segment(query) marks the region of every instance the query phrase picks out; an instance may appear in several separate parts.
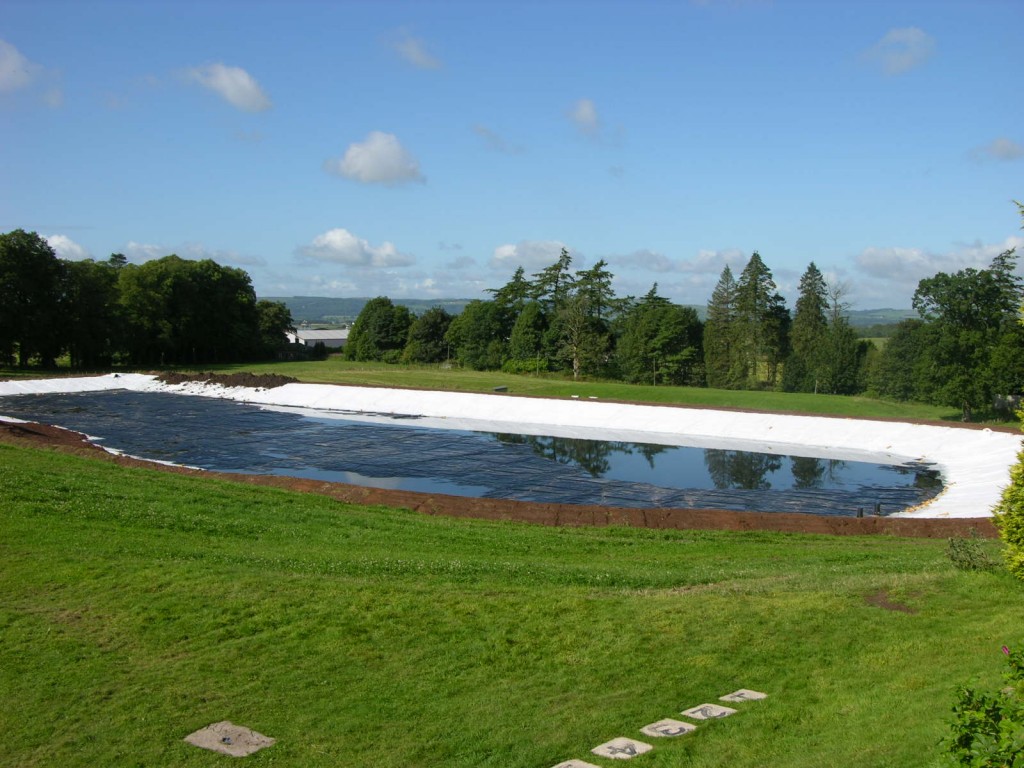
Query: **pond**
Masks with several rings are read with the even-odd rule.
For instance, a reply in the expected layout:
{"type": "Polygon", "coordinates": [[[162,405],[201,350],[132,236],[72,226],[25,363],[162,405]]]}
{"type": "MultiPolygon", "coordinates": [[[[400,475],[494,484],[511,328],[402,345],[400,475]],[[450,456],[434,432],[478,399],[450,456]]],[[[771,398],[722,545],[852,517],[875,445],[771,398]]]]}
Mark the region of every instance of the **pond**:
{"type": "Polygon", "coordinates": [[[16,396],[0,399],[0,414],[58,425],[88,434],[109,448],[144,458],[220,471],[293,476],[384,488],[549,503],[588,504],[640,508],[696,508],[778,512],[791,511],[833,515],[857,515],[857,511],[891,513],[922,503],[942,490],[941,478],[932,467],[910,464],[900,466],[719,449],[428,428],[417,425],[415,417],[381,417],[371,422],[354,414],[263,409],[251,404],[171,393],[110,392],[16,396]]]}

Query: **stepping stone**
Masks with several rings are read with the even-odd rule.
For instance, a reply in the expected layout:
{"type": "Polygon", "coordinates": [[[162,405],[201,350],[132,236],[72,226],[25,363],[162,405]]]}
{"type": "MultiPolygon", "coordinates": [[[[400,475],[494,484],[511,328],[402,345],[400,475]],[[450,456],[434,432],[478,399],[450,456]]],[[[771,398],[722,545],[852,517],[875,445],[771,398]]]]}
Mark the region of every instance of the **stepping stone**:
{"type": "Polygon", "coordinates": [[[198,747],[236,757],[243,757],[270,746],[276,743],[276,739],[268,737],[243,726],[236,725],[228,721],[223,721],[212,724],[185,737],[186,742],[198,747]]]}
{"type": "Polygon", "coordinates": [[[649,736],[656,737],[673,737],[682,735],[696,730],[697,726],[673,719],[664,719],[641,728],[641,732],[649,736]]]}
{"type": "Polygon", "coordinates": [[[614,759],[630,759],[653,749],[653,746],[648,744],[623,737],[619,737],[603,744],[591,750],[593,754],[614,759]]]}
{"type": "Polygon", "coordinates": [[[760,692],[747,689],[739,689],[739,690],[721,697],[719,701],[737,702],[759,700],[767,698],[767,694],[760,692]]]}
{"type": "Polygon", "coordinates": [[[685,710],[681,714],[695,720],[703,720],[723,718],[736,713],[735,709],[714,704],[702,704],[702,705],[685,710]]]}
{"type": "Polygon", "coordinates": [[[579,760],[574,759],[562,762],[552,768],[600,768],[594,764],[579,760]]]}

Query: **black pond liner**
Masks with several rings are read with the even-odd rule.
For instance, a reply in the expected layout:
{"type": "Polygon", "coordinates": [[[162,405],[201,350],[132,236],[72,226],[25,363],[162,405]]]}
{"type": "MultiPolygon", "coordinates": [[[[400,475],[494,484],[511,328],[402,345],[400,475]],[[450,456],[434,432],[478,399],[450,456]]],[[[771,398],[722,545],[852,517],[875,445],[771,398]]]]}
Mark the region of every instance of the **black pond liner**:
{"type": "Polygon", "coordinates": [[[920,465],[897,466],[726,450],[420,428],[415,418],[403,417],[380,424],[272,410],[228,400],[176,394],[112,392],[12,396],[0,399],[0,414],[62,426],[93,436],[105,446],[135,456],[218,471],[291,476],[385,488],[525,501],[639,508],[695,508],[853,516],[859,511],[892,513],[921,503],[941,492],[941,479],[934,469],[920,465]]]}

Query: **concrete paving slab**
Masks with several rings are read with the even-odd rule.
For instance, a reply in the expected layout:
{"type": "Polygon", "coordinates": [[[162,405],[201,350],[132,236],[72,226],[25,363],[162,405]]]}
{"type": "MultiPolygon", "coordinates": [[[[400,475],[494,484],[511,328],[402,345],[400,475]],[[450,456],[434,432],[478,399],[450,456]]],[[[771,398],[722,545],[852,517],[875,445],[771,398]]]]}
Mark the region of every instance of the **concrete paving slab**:
{"type": "Polygon", "coordinates": [[[630,759],[636,756],[647,752],[654,748],[648,744],[624,737],[620,737],[600,745],[591,750],[593,754],[614,759],[630,759]]]}
{"type": "Polygon", "coordinates": [[[735,702],[762,700],[767,698],[767,694],[760,692],[747,689],[740,689],[719,698],[720,701],[735,702]]]}
{"type": "Polygon", "coordinates": [[[600,768],[594,764],[579,760],[573,759],[572,760],[564,761],[552,767],[554,768],[600,768]]]}
{"type": "Polygon", "coordinates": [[[194,732],[185,737],[185,741],[197,747],[236,757],[244,757],[276,743],[276,739],[261,734],[247,727],[233,724],[229,721],[222,721],[210,725],[194,732]]]}
{"type": "Polygon", "coordinates": [[[692,724],[669,718],[644,726],[640,731],[646,735],[656,737],[674,737],[683,735],[694,731],[698,727],[692,724]]]}
{"type": "Polygon", "coordinates": [[[692,719],[698,720],[719,719],[736,713],[738,711],[731,708],[709,703],[710,704],[704,704],[682,711],[681,714],[692,719]]]}

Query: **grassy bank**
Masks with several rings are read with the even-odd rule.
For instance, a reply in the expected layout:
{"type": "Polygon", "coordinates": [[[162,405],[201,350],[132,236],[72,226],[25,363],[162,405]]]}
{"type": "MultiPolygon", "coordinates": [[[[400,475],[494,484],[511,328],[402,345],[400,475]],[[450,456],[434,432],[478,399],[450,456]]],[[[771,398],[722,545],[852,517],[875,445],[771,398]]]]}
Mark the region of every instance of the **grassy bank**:
{"type": "Polygon", "coordinates": [[[942,541],[740,533],[548,528],[424,517],[405,511],[342,505],[323,498],[140,470],[45,451],[0,446],[0,680],[4,766],[216,765],[228,759],[183,744],[186,733],[225,718],[279,738],[278,745],[247,759],[247,765],[543,768],[575,756],[605,767],[619,763],[589,756],[590,748],[741,687],[767,691],[771,697],[681,739],[657,741],[655,751],[637,760],[643,766],[928,766],[938,753],[956,683],[978,675],[988,688],[998,684],[1002,645],[1022,643],[1021,586],[1002,573],[960,573],[949,564],[942,541]]]}

